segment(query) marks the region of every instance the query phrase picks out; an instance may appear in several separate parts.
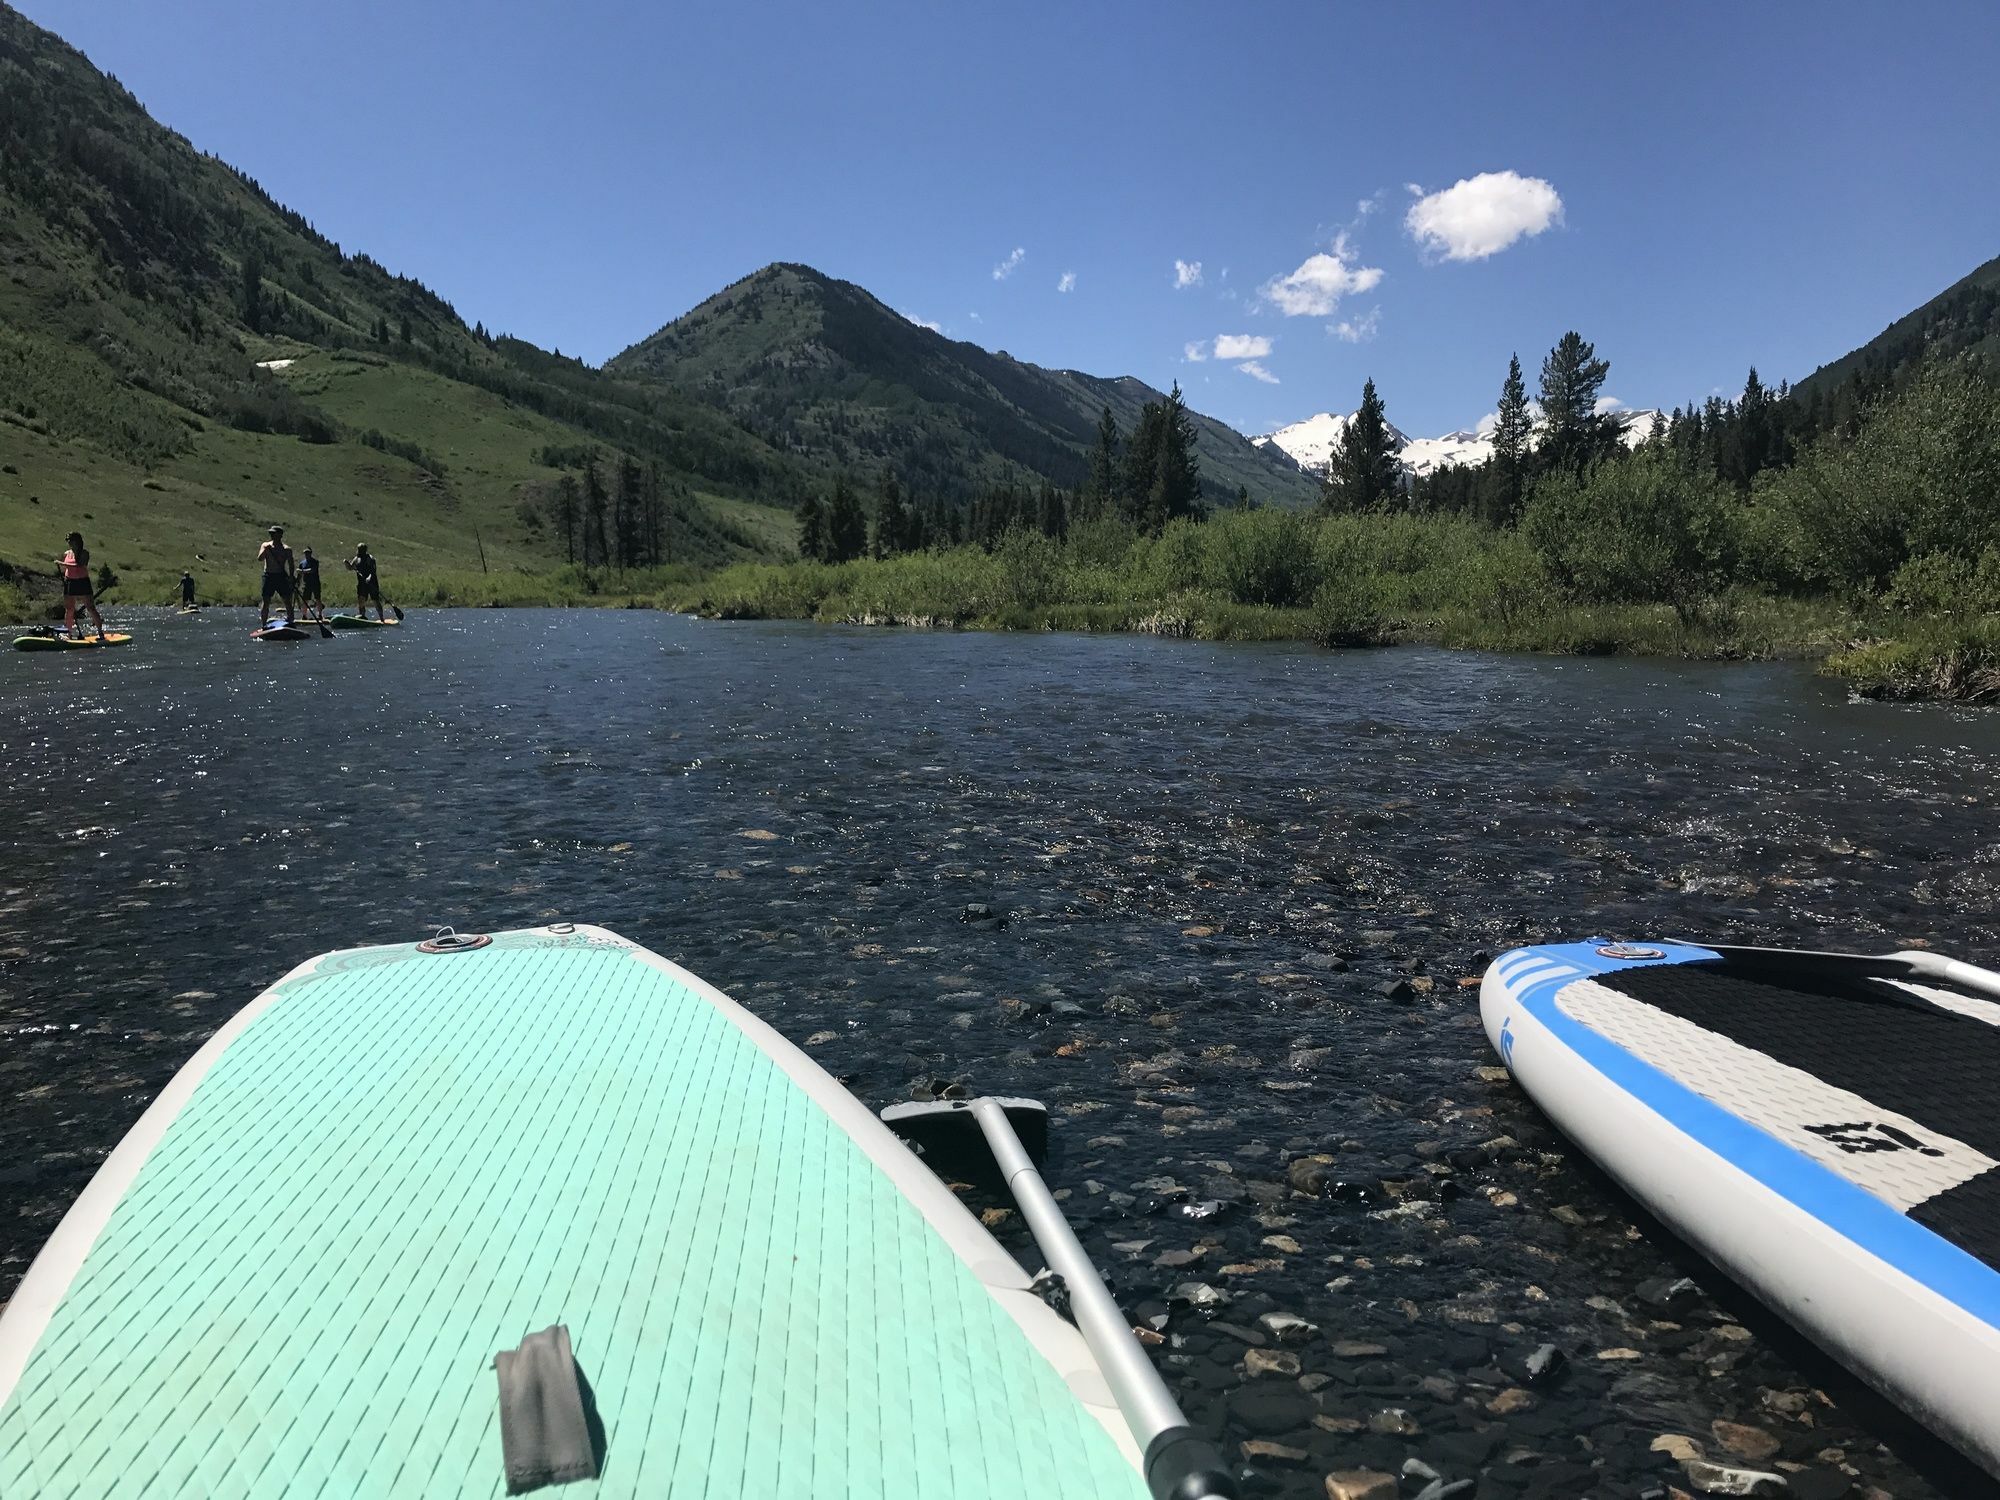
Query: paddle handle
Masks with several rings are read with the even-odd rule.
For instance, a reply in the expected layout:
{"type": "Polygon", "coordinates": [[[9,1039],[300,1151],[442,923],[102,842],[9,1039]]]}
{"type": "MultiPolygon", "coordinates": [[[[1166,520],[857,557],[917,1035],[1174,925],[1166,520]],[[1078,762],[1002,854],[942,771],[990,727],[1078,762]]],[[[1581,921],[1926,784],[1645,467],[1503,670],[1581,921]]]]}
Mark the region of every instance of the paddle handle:
{"type": "Polygon", "coordinates": [[[1157,1500],[1233,1500],[1239,1491],[1220,1453],[1191,1427],[1133,1332],[1033,1163],[998,1101],[982,1097],[969,1105],[994,1158],[1047,1263],[1067,1283],[1073,1319],[1106,1378],[1119,1407],[1144,1454],[1147,1484],[1157,1500]]]}
{"type": "Polygon", "coordinates": [[[1904,950],[1890,956],[1903,962],[1917,975],[1955,984],[1992,998],[2000,999],[2000,974],[1963,961],[1920,950],[1904,950]]]}

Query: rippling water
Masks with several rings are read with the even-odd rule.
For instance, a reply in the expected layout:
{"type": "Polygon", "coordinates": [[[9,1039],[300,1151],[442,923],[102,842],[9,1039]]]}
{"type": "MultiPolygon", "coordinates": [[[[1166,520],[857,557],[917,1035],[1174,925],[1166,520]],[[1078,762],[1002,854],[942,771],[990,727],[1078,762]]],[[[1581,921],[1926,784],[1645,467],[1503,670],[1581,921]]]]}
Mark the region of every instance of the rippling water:
{"type": "Polygon", "coordinates": [[[122,651],[0,658],[0,1297],[142,1106],[222,1019],[292,964],[328,948],[569,918],[603,923],[697,970],[767,1017],[876,1106],[959,1082],[1049,1098],[1062,1119],[1051,1173],[1134,1314],[1167,1320],[1166,1365],[1192,1414],[1258,1451],[1261,1492],[1320,1496],[1323,1472],[1424,1458],[1450,1477],[1484,1471],[1481,1495],[1636,1495],[1671,1471],[1649,1440],[1738,1420],[1776,1438],[1779,1462],[1838,1466],[1896,1497],[1967,1493],[1945,1459],[1721,1286],[1685,1306],[1657,1284],[1692,1269],[1502,1081],[1492,1081],[1467,977],[1500,948],[1553,935],[1723,934],[1865,948],[1895,937],[1992,956],[2000,720],[1966,711],[1859,706],[1798,669],[1187,644],[1121,637],[938,635],[698,622],[642,612],[465,612],[414,615],[405,630],[260,646],[231,613],[143,619],[122,651]],[[1344,1197],[1289,1195],[1285,1163],[1301,1151],[1333,1154],[1344,1197]],[[1567,1378],[1518,1396],[1520,1356],[1549,1341],[1569,1355],[1567,1378]],[[1255,1346],[1262,1312],[1295,1312],[1320,1330],[1295,1350],[1255,1346]],[[1189,1281],[1229,1298],[1218,1311],[1184,1306],[1189,1281]]]}

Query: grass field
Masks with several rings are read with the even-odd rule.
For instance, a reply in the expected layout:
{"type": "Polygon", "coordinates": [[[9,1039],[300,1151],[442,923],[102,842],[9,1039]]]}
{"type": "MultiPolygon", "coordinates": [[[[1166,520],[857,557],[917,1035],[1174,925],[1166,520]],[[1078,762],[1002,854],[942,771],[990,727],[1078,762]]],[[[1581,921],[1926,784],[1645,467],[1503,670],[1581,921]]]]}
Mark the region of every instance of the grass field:
{"type": "MultiPolygon", "coordinates": [[[[552,488],[560,474],[536,459],[543,445],[575,445],[575,429],[517,408],[486,391],[409,368],[311,350],[282,376],[356,434],[372,428],[421,449],[443,467],[441,479],[411,460],[349,438],[328,445],[203,423],[186,451],[149,471],[106,455],[98,446],[53,437],[15,415],[0,425],[0,559],[31,572],[47,572],[71,529],[83,531],[94,558],[127,580],[125,597],[138,602],[165,598],[183,566],[194,571],[205,600],[241,602],[255,589],[255,553],[270,523],[283,524],[294,548],[310,545],[329,567],[367,540],[392,584],[416,574],[500,577],[552,574],[563,564],[556,541],[524,521],[521,506],[552,488]]],[[[691,564],[785,554],[795,527],[791,512],[694,490],[669,538],[669,553],[691,564]]],[[[267,358],[294,352],[273,344],[267,358]]]]}

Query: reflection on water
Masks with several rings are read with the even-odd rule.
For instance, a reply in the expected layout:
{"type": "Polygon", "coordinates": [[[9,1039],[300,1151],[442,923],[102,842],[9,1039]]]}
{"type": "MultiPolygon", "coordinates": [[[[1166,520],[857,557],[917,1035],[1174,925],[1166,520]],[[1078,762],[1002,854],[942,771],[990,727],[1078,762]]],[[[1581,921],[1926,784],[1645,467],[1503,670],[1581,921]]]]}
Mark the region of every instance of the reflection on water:
{"type": "Polygon", "coordinates": [[[638,612],[463,612],[414,615],[407,629],[282,645],[249,642],[245,618],[142,618],[127,650],[0,660],[0,1087],[0,1297],[142,1105],[226,1015],[292,964],[322,949],[567,918],[603,923],[701,972],[765,1015],[876,1106],[957,1081],[1044,1096],[1063,1107],[1055,1178],[1135,1313],[1168,1317],[1167,1365],[1196,1416],[1306,1457],[1259,1456],[1271,1493],[1319,1494],[1326,1469],[1428,1461],[1490,1475],[1481,1493],[1635,1494],[1666,1471],[1649,1438],[1725,1418],[1769,1429],[1802,1464],[1833,1448],[1899,1497],[1939,1492],[1873,1448],[1885,1429],[1805,1395],[1834,1373],[1740,1329],[1721,1305],[1661,1310],[1641,1294],[1682,1269],[1504,1082],[1491,1081],[1466,977],[1499,948],[1551,935],[1730,934],[1846,947],[1919,939],[1990,956],[2000,824],[1991,802],[2000,724],[1977,713],[1856,706],[1798,669],[1229,647],[1123,638],[919,635],[785,625],[715,625],[638,612]],[[1321,1327],[1294,1372],[1244,1373],[1262,1311],[1296,1312],[1321,1327]],[[1544,1341],[1568,1351],[1570,1376],[1518,1403],[1510,1359],[1544,1341]],[[1342,1196],[1291,1196],[1286,1164],[1302,1152],[1333,1156],[1342,1196]],[[1217,1313],[1172,1300],[1191,1281],[1230,1299],[1217,1313]]]}

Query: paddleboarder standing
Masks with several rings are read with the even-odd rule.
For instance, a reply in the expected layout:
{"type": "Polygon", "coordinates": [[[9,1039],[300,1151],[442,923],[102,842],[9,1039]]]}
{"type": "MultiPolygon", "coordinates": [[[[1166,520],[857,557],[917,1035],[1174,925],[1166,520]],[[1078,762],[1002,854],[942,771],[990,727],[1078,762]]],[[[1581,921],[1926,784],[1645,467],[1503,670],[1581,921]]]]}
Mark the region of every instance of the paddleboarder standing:
{"type": "Polygon", "coordinates": [[[322,597],[320,565],[310,546],[302,548],[297,565],[297,574],[301,606],[309,616],[324,621],[325,615],[322,597]]]}
{"type": "Polygon", "coordinates": [[[365,620],[368,616],[368,601],[373,598],[378,618],[386,622],[386,611],[382,601],[377,563],[366,543],[355,545],[355,555],[346,561],[346,567],[355,573],[357,592],[357,614],[365,620]]]}
{"type": "Polygon", "coordinates": [[[274,524],[269,528],[267,540],[259,546],[258,557],[262,570],[262,589],[260,607],[260,620],[270,620],[270,603],[274,593],[283,598],[285,623],[294,624],[294,561],[292,551],[283,541],[284,527],[274,524]]]}
{"type": "Polygon", "coordinates": [[[181,604],[182,609],[191,609],[196,607],[196,582],[191,572],[184,569],[179,581],[181,604]]]}
{"type": "Polygon", "coordinates": [[[71,532],[66,539],[68,547],[59,562],[62,579],[65,611],[64,631],[74,638],[80,638],[77,627],[77,610],[80,604],[87,611],[96,628],[100,641],[106,637],[106,630],[97,606],[89,567],[90,555],[80,532],[71,532]]]}

